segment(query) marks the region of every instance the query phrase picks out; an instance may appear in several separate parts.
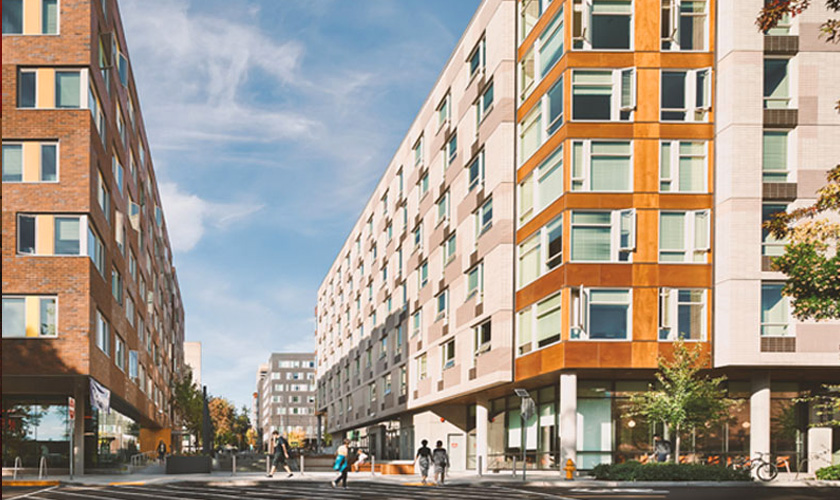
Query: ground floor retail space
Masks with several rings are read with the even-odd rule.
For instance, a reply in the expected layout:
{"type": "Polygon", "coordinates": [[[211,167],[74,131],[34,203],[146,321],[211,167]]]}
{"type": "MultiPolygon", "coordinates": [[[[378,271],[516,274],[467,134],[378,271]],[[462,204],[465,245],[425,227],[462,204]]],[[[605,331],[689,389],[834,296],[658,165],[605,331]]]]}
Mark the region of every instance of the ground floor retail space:
{"type": "MultiPolygon", "coordinates": [[[[578,469],[588,470],[599,464],[648,459],[652,452],[654,433],[675,442],[674,432],[660,423],[627,416],[631,394],[647,391],[651,380],[614,380],[590,378],[576,372],[557,374],[554,382],[529,388],[528,392],[535,403],[533,414],[524,423],[520,412],[521,400],[510,388],[510,394],[467,402],[444,404],[343,433],[358,446],[369,450],[380,460],[411,460],[425,438],[433,449],[437,441],[441,441],[449,454],[453,470],[474,470],[480,465],[483,470],[507,470],[522,466],[523,450],[527,468],[561,470],[567,459],[572,459],[578,469]]],[[[735,402],[727,419],[681,432],[680,461],[721,464],[763,453],[786,459],[790,470],[811,470],[840,460],[840,430],[814,426],[819,419],[807,403],[798,403],[795,399],[819,384],[784,380],[772,380],[767,373],[745,379],[725,382],[728,394],[735,402]]]]}

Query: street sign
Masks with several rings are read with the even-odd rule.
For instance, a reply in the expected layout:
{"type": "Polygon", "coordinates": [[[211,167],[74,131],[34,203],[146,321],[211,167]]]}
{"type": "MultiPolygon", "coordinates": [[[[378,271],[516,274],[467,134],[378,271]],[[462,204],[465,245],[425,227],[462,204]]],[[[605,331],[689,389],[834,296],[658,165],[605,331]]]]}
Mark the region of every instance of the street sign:
{"type": "Polygon", "coordinates": [[[75,421],[75,399],[72,397],[68,397],[68,418],[71,422],[75,421]]]}
{"type": "Polygon", "coordinates": [[[523,421],[523,426],[527,424],[524,424],[533,417],[535,413],[535,403],[533,399],[529,397],[521,399],[521,413],[523,421]]]}

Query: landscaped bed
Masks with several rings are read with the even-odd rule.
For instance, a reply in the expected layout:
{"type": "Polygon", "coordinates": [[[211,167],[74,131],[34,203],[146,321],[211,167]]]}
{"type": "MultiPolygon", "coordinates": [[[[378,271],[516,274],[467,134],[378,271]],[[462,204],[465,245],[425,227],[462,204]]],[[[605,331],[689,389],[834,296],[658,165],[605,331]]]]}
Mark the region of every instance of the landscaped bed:
{"type": "Polygon", "coordinates": [[[617,464],[600,464],[593,469],[592,473],[595,478],[601,480],[624,481],[751,481],[750,471],[743,469],[737,470],[718,465],[661,463],[651,463],[643,464],[633,461],[617,464]]]}

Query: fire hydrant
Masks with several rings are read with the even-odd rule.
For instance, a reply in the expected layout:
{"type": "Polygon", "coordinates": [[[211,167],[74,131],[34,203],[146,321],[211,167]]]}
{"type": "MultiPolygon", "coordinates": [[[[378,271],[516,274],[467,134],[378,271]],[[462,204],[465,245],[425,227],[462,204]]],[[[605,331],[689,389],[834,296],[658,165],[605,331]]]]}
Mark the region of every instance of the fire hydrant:
{"type": "Polygon", "coordinates": [[[564,468],[565,472],[566,470],[566,475],[565,479],[568,480],[573,480],[574,473],[576,469],[575,465],[572,459],[568,459],[564,468]]]}

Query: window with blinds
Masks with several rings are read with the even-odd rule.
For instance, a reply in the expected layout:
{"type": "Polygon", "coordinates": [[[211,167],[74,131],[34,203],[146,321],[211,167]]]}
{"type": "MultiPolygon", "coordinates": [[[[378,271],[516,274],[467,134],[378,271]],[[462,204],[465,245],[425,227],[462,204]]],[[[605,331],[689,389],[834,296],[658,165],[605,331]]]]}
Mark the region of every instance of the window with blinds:
{"type": "Polygon", "coordinates": [[[697,211],[664,211],[660,213],[659,261],[665,263],[669,262],[686,263],[708,263],[710,226],[710,217],[708,209],[697,211]]]}
{"type": "Polygon", "coordinates": [[[571,187],[573,191],[632,191],[632,141],[600,141],[584,140],[572,142],[572,180],[571,187]]]}
{"type": "Polygon", "coordinates": [[[661,141],[660,146],[660,192],[707,192],[707,151],[708,147],[705,141],[661,141]]]}
{"type": "Polygon", "coordinates": [[[788,142],[789,132],[785,131],[764,131],[763,136],[762,163],[762,182],[777,183],[789,182],[788,151],[788,142]]]}

